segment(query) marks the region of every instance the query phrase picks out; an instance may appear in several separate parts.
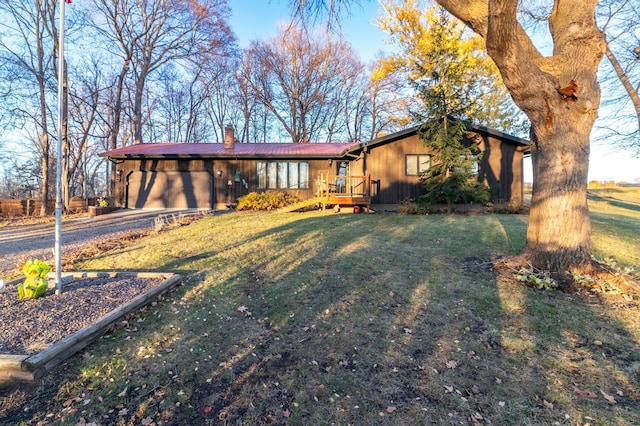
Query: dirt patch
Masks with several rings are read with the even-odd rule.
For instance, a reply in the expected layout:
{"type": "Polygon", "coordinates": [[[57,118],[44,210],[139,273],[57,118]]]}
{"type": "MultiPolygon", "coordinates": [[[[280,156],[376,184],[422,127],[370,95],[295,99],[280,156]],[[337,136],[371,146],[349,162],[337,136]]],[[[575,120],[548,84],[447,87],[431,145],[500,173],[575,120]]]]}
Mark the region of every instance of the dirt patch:
{"type": "MultiPolygon", "coordinates": [[[[632,278],[623,275],[613,270],[607,266],[594,261],[588,273],[582,274],[558,273],[548,274],[549,278],[556,282],[558,289],[564,292],[587,297],[598,296],[604,302],[611,301],[609,296],[615,296],[615,300],[635,305],[640,298],[640,283],[632,278]]],[[[510,282],[516,285],[528,285],[531,283],[525,282],[520,277],[524,271],[528,271],[536,275],[538,271],[530,265],[522,255],[515,255],[494,261],[494,266],[499,279],[505,282],[510,282]]]]}
{"type": "Polygon", "coordinates": [[[19,300],[16,286],[6,288],[0,292],[0,354],[30,355],[43,350],[63,338],[94,322],[114,309],[130,301],[135,297],[148,291],[162,282],[164,278],[112,277],[77,279],[64,286],[62,294],[56,295],[54,289],[49,289],[44,297],[33,300],[29,299],[19,300]]]}

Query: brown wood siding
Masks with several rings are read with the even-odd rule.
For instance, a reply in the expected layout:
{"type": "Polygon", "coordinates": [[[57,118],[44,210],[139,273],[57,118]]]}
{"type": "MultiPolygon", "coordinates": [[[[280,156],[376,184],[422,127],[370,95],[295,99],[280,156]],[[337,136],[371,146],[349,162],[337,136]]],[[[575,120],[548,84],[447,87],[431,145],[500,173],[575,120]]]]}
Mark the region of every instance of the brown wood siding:
{"type": "Polygon", "coordinates": [[[117,185],[117,205],[133,208],[150,207],[177,207],[202,208],[202,200],[209,200],[210,208],[220,208],[236,202],[238,198],[250,192],[262,192],[267,190],[259,187],[256,173],[257,161],[305,161],[309,163],[310,175],[310,184],[308,189],[286,189],[280,190],[304,200],[315,196],[315,178],[321,171],[330,168],[328,160],[292,159],[239,160],[217,159],[137,159],[127,160],[117,165],[118,170],[122,170],[121,178],[117,185]],[[187,201],[179,199],[178,194],[166,195],[167,187],[164,183],[153,190],[148,186],[153,184],[152,173],[165,174],[162,180],[166,181],[166,175],[175,172],[182,173],[179,182],[186,182],[191,191],[195,191],[187,197],[187,201]],[[213,189],[206,193],[200,178],[196,178],[198,172],[206,172],[211,176],[213,189]],[[201,184],[189,185],[194,179],[201,184]],[[236,171],[240,173],[239,180],[236,180],[236,171]],[[172,205],[171,199],[177,200],[172,205]],[[218,171],[223,172],[218,177],[218,171]],[[144,182],[141,187],[141,178],[144,182]],[[147,189],[141,192],[146,185],[147,189]],[[189,174],[194,174],[188,179],[189,174]]]}
{"type": "Polygon", "coordinates": [[[315,193],[315,178],[321,170],[326,170],[328,166],[328,160],[290,159],[250,159],[248,160],[215,160],[213,169],[216,179],[214,185],[215,199],[214,203],[218,205],[227,205],[230,203],[235,203],[238,198],[251,192],[262,192],[271,190],[275,190],[287,193],[302,199],[308,199],[313,197],[315,193]],[[257,167],[257,161],[282,161],[309,162],[310,183],[308,189],[272,189],[258,188],[257,167]],[[240,180],[236,182],[235,175],[237,169],[240,173],[240,180]],[[222,171],[222,177],[218,178],[217,173],[218,169],[222,171]]]}
{"type": "Polygon", "coordinates": [[[484,154],[479,169],[479,178],[484,180],[490,188],[498,188],[498,201],[510,202],[516,204],[522,203],[523,193],[523,153],[514,145],[501,142],[499,139],[485,136],[482,140],[480,147],[484,154]]]}
{"type": "Polygon", "coordinates": [[[116,205],[132,208],[213,208],[212,187],[214,178],[211,160],[201,159],[137,159],[135,160],[127,160],[117,165],[117,169],[121,171],[119,180],[116,186],[116,205]]]}
{"type": "MultiPolygon", "coordinates": [[[[377,184],[378,190],[373,196],[372,203],[377,204],[395,204],[409,198],[416,198],[425,193],[422,184],[417,176],[406,175],[405,155],[430,154],[428,148],[423,144],[418,135],[414,134],[399,140],[371,147],[366,157],[366,171],[377,184]]],[[[480,148],[485,153],[479,165],[479,178],[484,180],[489,187],[497,187],[499,191],[499,200],[516,203],[522,203],[522,164],[523,154],[515,145],[506,143],[496,138],[486,136],[481,139],[480,148]]]]}
{"type": "Polygon", "coordinates": [[[376,181],[377,193],[373,194],[372,204],[395,204],[408,198],[416,198],[424,192],[418,176],[406,176],[405,155],[410,154],[425,154],[429,152],[416,134],[403,139],[371,148],[364,161],[367,173],[371,175],[371,180],[376,181]]]}
{"type": "MultiPolygon", "coordinates": [[[[421,142],[417,134],[413,133],[399,139],[369,146],[363,155],[346,157],[342,159],[306,159],[298,158],[230,159],[204,159],[200,158],[170,159],[145,159],[125,160],[117,163],[117,170],[121,172],[119,180],[116,184],[116,205],[125,206],[134,199],[127,200],[127,177],[139,172],[178,172],[184,177],[191,173],[206,172],[210,176],[212,189],[205,189],[205,185],[200,184],[196,185],[192,199],[200,206],[201,200],[206,200],[213,207],[221,207],[235,202],[240,197],[250,192],[258,192],[266,190],[259,188],[256,173],[257,161],[305,161],[309,162],[310,184],[308,189],[282,190],[303,199],[310,199],[316,195],[316,178],[322,170],[336,175],[339,161],[349,161],[351,175],[370,175],[372,180],[372,204],[395,204],[409,198],[416,198],[423,194],[423,187],[418,176],[406,176],[406,155],[429,154],[427,147],[421,142]],[[241,175],[236,182],[236,170],[241,175]],[[218,176],[218,169],[223,173],[218,176]]],[[[499,198],[504,201],[521,204],[523,191],[522,174],[523,148],[510,143],[505,143],[496,137],[482,136],[481,147],[485,154],[479,166],[479,177],[485,181],[489,187],[499,187],[499,198]]]]}

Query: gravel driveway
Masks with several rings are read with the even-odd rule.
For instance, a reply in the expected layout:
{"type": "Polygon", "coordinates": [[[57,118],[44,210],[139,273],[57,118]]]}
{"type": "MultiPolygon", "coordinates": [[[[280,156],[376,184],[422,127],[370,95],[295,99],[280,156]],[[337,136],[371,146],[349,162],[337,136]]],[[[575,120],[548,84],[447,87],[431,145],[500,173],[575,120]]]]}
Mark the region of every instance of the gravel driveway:
{"type": "MultiPolygon", "coordinates": [[[[62,249],[63,253],[77,249],[92,242],[108,237],[112,237],[132,231],[136,231],[153,229],[156,216],[170,214],[179,214],[181,210],[135,210],[123,209],[109,214],[92,217],[83,217],[62,222],[62,249]]],[[[19,263],[28,258],[53,259],[53,250],[55,243],[55,222],[45,224],[23,225],[10,225],[0,227],[0,278],[5,277],[14,270],[19,263]]]]}

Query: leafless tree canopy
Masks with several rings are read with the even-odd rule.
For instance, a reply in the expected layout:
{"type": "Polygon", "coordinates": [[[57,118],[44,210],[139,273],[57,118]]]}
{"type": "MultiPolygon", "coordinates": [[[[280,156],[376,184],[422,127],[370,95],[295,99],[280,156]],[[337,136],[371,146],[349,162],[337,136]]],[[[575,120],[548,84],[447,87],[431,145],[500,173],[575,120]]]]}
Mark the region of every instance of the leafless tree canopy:
{"type": "MultiPolygon", "coordinates": [[[[115,168],[108,162],[99,159],[95,154],[134,143],[166,141],[197,143],[222,141],[224,126],[232,123],[241,142],[369,140],[381,132],[396,130],[402,109],[397,82],[392,79],[371,81],[369,68],[362,63],[348,43],[325,32],[315,34],[321,42],[310,42],[308,34],[311,27],[295,20],[271,40],[256,40],[246,52],[237,47],[234,35],[227,24],[230,11],[225,0],[85,0],[66,5],[67,120],[64,124],[63,186],[67,196],[108,196],[116,180],[115,168]]],[[[1,136],[10,138],[21,154],[6,162],[0,180],[0,196],[23,196],[49,198],[54,190],[52,175],[57,154],[50,143],[57,133],[57,53],[59,0],[16,0],[0,2],[0,109],[1,136]]],[[[349,1],[325,2],[325,12],[348,12],[349,1]]],[[[300,18],[313,15],[312,11],[299,9],[300,18]]]]}

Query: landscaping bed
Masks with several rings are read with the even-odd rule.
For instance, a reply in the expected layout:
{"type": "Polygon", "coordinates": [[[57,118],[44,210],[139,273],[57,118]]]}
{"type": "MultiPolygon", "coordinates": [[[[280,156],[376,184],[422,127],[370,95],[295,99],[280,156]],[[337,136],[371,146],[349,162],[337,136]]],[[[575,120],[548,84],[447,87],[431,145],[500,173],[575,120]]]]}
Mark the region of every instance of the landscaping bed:
{"type": "Polygon", "coordinates": [[[68,276],[69,282],[63,285],[63,292],[57,295],[51,287],[44,296],[37,299],[19,299],[16,287],[21,280],[15,280],[7,284],[0,294],[0,381],[33,379],[45,373],[69,355],[78,350],[103,333],[129,313],[148,303],[179,281],[179,276],[171,274],[149,273],[78,273],[68,276]]]}

